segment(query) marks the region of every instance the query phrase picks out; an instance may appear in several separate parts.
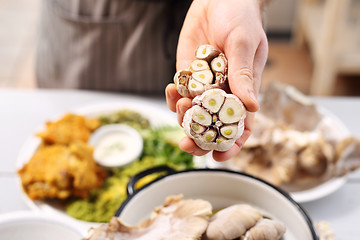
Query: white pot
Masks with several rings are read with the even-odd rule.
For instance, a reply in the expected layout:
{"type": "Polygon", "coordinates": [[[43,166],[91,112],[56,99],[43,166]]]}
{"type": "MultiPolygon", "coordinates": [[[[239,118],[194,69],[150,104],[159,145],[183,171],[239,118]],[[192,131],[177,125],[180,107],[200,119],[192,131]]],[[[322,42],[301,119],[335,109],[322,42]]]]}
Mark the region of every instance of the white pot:
{"type": "Polygon", "coordinates": [[[282,222],[286,225],[287,230],[283,238],[285,240],[314,240],[318,239],[312,223],[310,219],[304,211],[289,195],[272,185],[257,178],[242,173],[218,169],[201,169],[171,173],[164,177],[154,181],[147,185],[137,191],[134,191],[134,184],[141,178],[150,173],[159,171],[163,168],[157,168],[148,170],[133,177],[130,181],[128,186],[129,198],[125,201],[116,214],[125,222],[129,224],[137,224],[141,221],[148,218],[154,207],[161,205],[167,196],[177,194],[183,194],[184,198],[201,199],[209,201],[215,210],[239,203],[247,203],[260,210],[264,215],[282,222]]]}

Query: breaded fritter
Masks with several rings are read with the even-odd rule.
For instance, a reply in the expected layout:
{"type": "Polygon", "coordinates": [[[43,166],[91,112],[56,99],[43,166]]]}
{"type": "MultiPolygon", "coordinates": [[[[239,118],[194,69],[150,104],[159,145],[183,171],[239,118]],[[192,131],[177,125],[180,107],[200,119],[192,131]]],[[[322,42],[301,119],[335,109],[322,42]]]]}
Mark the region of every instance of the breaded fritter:
{"type": "Polygon", "coordinates": [[[105,177],[105,173],[95,162],[93,158],[93,148],[79,140],[68,145],[57,144],[51,145],[42,145],[25,166],[18,172],[21,178],[23,187],[25,191],[31,199],[37,199],[54,198],[65,199],[71,196],[75,196],[83,198],[88,197],[90,190],[97,188],[101,186],[105,177]]]}
{"type": "Polygon", "coordinates": [[[47,122],[46,125],[47,126],[46,130],[37,134],[42,139],[44,143],[49,144],[69,144],[75,141],[87,142],[92,132],[100,126],[100,121],[97,119],[87,119],[83,116],[71,114],[67,114],[62,118],[55,122],[47,122]]]}

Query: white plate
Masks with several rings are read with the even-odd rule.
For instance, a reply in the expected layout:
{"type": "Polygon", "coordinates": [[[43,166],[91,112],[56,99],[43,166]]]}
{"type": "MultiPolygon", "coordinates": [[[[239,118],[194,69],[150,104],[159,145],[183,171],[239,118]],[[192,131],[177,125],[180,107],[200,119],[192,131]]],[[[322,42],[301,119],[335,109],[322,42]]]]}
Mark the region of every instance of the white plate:
{"type": "Polygon", "coordinates": [[[37,212],[23,211],[15,212],[3,214],[0,215],[0,239],[23,240],[23,239],[32,240],[79,240],[84,237],[86,233],[81,230],[74,224],[70,224],[64,220],[52,215],[37,212]]]}
{"type": "MultiPolygon", "coordinates": [[[[115,113],[120,110],[125,109],[129,109],[139,113],[149,119],[151,126],[172,125],[177,125],[176,116],[171,111],[149,103],[145,101],[128,101],[114,102],[95,105],[88,106],[70,111],[69,112],[82,115],[88,117],[97,117],[108,114],[115,113]]],[[[34,201],[29,198],[22,188],[20,176],[17,180],[19,188],[26,203],[31,209],[40,211],[51,214],[55,214],[66,219],[71,222],[78,225],[83,231],[87,230],[91,227],[95,227],[99,225],[99,223],[95,223],[87,222],[75,219],[66,214],[61,206],[55,202],[51,204],[45,201],[37,200],[34,201]]],[[[18,156],[16,169],[21,169],[26,162],[32,157],[41,142],[39,138],[35,136],[35,133],[39,132],[45,128],[45,122],[50,120],[52,121],[60,119],[65,113],[61,113],[53,118],[44,120],[44,125],[43,125],[34,131],[34,135],[29,138],[23,146],[18,156]]]]}
{"type": "MultiPolygon", "coordinates": [[[[342,177],[334,178],[308,189],[299,191],[290,191],[289,193],[292,198],[297,202],[302,203],[311,201],[319,199],[328,195],[334,192],[343,186],[347,182],[346,175],[342,177]]],[[[328,139],[333,139],[344,138],[351,135],[349,130],[333,113],[326,109],[320,106],[316,106],[323,117],[321,126],[328,128],[330,127],[333,130],[327,132],[326,137],[328,139]]],[[[210,153],[206,156],[207,160],[207,166],[210,168],[228,168],[231,170],[235,170],[230,166],[225,163],[218,163],[213,160],[210,153]]]]}

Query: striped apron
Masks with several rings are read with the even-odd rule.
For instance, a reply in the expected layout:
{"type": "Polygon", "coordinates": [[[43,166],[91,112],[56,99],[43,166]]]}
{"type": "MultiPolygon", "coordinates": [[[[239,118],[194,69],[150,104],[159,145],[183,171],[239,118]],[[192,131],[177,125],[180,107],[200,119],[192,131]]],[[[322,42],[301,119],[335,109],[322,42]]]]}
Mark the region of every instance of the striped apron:
{"type": "Polygon", "coordinates": [[[175,56],[178,37],[187,10],[192,0],[69,0],[42,0],[41,19],[39,26],[39,36],[36,54],[36,74],[38,86],[42,88],[76,88],[107,91],[114,91],[153,95],[158,94],[163,94],[165,86],[171,81],[175,71],[175,56]]]}

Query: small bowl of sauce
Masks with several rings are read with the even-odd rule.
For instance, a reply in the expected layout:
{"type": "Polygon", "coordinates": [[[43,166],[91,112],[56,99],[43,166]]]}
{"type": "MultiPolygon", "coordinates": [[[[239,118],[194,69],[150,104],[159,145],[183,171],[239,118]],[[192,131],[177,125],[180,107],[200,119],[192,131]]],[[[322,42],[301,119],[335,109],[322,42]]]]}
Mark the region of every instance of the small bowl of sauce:
{"type": "Polygon", "coordinates": [[[91,136],[91,137],[88,143],[94,147],[94,158],[97,163],[105,167],[120,167],[128,164],[137,159],[141,155],[143,148],[143,140],[139,132],[133,128],[127,125],[123,124],[110,124],[101,127],[96,130],[91,136]]]}

